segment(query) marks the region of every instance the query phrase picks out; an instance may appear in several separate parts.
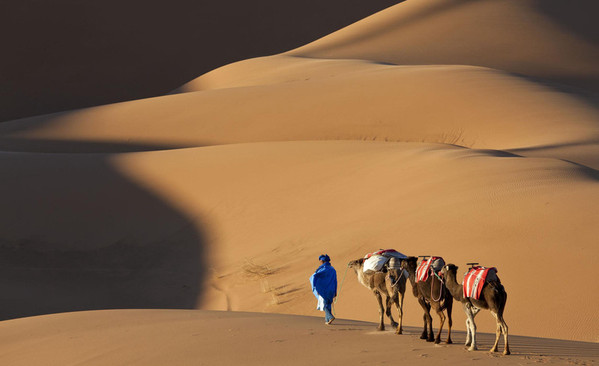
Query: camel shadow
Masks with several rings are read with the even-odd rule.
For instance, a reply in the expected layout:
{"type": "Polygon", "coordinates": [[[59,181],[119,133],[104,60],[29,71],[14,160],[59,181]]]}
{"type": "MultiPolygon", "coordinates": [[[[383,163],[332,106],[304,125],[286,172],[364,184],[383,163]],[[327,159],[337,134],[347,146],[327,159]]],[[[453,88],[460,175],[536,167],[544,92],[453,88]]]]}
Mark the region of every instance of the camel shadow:
{"type": "MultiPolygon", "coordinates": [[[[599,344],[588,342],[573,341],[547,338],[529,337],[527,336],[509,335],[510,350],[512,355],[527,356],[544,356],[567,357],[599,357],[599,344]]],[[[473,352],[484,352],[489,350],[495,342],[495,333],[487,333],[477,332],[478,351],[473,352]]],[[[455,345],[464,347],[464,343],[466,339],[466,333],[462,331],[452,331],[455,345]]],[[[503,348],[503,339],[500,337],[499,350],[503,348]]]]}

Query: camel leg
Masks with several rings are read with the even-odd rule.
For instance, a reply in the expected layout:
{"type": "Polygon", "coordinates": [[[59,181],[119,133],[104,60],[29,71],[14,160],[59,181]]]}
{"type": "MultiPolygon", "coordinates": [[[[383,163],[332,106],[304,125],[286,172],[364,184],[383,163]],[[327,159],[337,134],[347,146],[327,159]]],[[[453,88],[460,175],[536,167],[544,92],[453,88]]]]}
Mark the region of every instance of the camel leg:
{"type": "Polygon", "coordinates": [[[439,316],[440,324],[439,330],[435,338],[434,343],[436,344],[440,343],[441,334],[442,332],[443,326],[445,322],[445,317],[446,319],[444,312],[439,308],[434,311],[436,311],[438,316],[439,316]]]}
{"type": "Polygon", "coordinates": [[[467,335],[466,339],[465,346],[469,347],[472,343],[472,342],[471,319],[470,321],[471,316],[470,312],[469,305],[468,303],[463,303],[463,309],[466,316],[466,327],[467,335]]]}
{"type": "Polygon", "coordinates": [[[497,313],[491,311],[491,314],[495,317],[496,321],[496,337],[495,342],[493,346],[490,351],[491,352],[497,352],[498,344],[500,336],[501,336],[502,328],[501,322],[499,321],[497,313]]]}
{"type": "Polygon", "coordinates": [[[384,321],[384,317],[385,313],[381,294],[377,291],[374,292],[374,293],[377,299],[379,306],[380,321],[379,325],[377,329],[381,331],[385,330],[384,321]]]}
{"type": "Polygon", "coordinates": [[[471,335],[470,325],[470,321],[467,317],[466,319],[466,329],[467,333],[466,337],[465,346],[468,347],[471,345],[472,340],[471,335]]]}
{"type": "Polygon", "coordinates": [[[386,301],[386,314],[390,320],[390,326],[394,328],[395,328],[399,325],[398,324],[393,318],[392,313],[392,306],[394,302],[394,299],[391,297],[387,296],[386,301]]]}
{"type": "Polygon", "coordinates": [[[503,354],[505,355],[509,355],[511,353],[509,349],[508,336],[508,327],[505,321],[504,320],[502,315],[498,315],[498,319],[502,327],[502,331],[504,336],[504,350],[503,354]]]}
{"type": "Polygon", "coordinates": [[[453,323],[452,319],[452,315],[453,299],[448,299],[450,300],[446,300],[447,304],[446,311],[447,309],[448,327],[448,334],[446,342],[446,344],[452,344],[451,334],[452,324],[453,323]]]}
{"type": "Polygon", "coordinates": [[[396,305],[398,310],[399,318],[399,324],[396,331],[396,334],[402,334],[403,332],[402,326],[403,312],[403,301],[404,297],[403,293],[398,293],[398,297],[396,300],[396,305]]]}
{"type": "Polygon", "coordinates": [[[499,318],[500,316],[501,325],[503,328],[503,342],[505,343],[503,349],[503,353],[504,355],[508,355],[511,353],[510,350],[510,345],[507,340],[507,331],[508,333],[507,326],[507,325],[504,319],[503,321],[503,316],[500,315],[499,318]]]}
{"type": "Polygon", "coordinates": [[[503,317],[503,314],[505,306],[507,299],[507,293],[504,292],[504,297],[503,302],[499,309],[498,313],[498,317],[501,323],[503,328],[504,340],[504,350],[503,354],[505,355],[509,355],[511,353],[509,349],[508,336],[508,327],[503,317]]]}
{"type": "Polygon", "coordinates": [[[472,335],[472,342],[468,350],[470,351],[474,351],[478,350],[477,342],[476,337],[477,327],[475,321],[475,315],[472,311],[472,315],[470,321],[470,331],[472,335]]]}
{"type": "Polygon", "coordinates": [[[430,314],[430,306],[422,297],[418,297],[418,301],[423,309],[424,310],[423,319],[424,323],[424,327],[423,332],[420,338],[425,339],[429,342],[433,342],[434,341],[432,329],[432,318],[430,314]]]}

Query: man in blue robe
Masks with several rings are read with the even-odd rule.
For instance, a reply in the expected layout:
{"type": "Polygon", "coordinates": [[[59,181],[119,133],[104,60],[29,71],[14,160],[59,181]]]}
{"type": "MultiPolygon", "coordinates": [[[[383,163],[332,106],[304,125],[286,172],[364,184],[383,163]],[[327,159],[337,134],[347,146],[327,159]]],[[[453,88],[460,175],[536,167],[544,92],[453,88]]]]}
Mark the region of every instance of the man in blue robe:
{"type": "Polygon", "coordinates": [[[325,312],[325,322],[328,326],[336,319],[332,314],[331,308],[333,300],[337,295],[337,281],[336,272],[330,263],[330,256],[324,254],[319,257],[321,264],[315,272],[310,278],[312,290],[318,301],[317,309],[325,312]]]}

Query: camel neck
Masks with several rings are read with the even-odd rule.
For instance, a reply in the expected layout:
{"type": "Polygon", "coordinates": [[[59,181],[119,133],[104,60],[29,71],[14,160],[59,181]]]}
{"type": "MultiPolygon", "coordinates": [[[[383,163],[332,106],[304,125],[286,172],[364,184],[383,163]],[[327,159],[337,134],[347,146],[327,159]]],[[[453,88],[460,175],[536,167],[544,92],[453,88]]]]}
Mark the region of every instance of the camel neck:
{"type": "Polygon", "coordinates": [[[408,264],[407,269],[409,276],[409,278],[412,288],[413,295],[418,298],[419,294],[418,289],[416,283],[415,277],[416,272],[415,268],[411,268],[413,267],[409,265],[408,264]]]}
{"type": "Polygon", "coordinates": [[[449,271],[446,274],[446,279],[445,283],[446,287],[449,291],[455,300],[459,301],[463,301],[464,300],[463,295],[463,286],[457,283],[456,274],[455,272],[449,271]]]}

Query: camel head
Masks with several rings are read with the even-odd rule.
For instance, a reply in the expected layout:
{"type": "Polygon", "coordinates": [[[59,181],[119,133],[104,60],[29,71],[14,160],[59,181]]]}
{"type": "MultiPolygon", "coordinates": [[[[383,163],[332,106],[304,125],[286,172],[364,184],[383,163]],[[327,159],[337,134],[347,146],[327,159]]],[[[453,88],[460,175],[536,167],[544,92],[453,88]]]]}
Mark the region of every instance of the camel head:
{"type": "Polygon", "coordinates": [[[458,268],[459,267],[453,264],[447,264],[442,268],[441,272],[445,278],[449,274],[451,274],[453,278],[456,278],[456,275],[458,268]]]}
{"type": "Polygon", "coordinates": [[[417,262],[418,258],[416,257],[411,256],[404,259],[401,262],[401,268],[408,271],[410,273],[415,272],[417,266],[417,262]]]}
{"type": "Polygon", "coordinates": [[[348,264],[348,267],[353,269],[357,271],[359,269],[363,267],[364,262],[364,258],[358,258],[360,259],[350,261],[348,264]]]}

